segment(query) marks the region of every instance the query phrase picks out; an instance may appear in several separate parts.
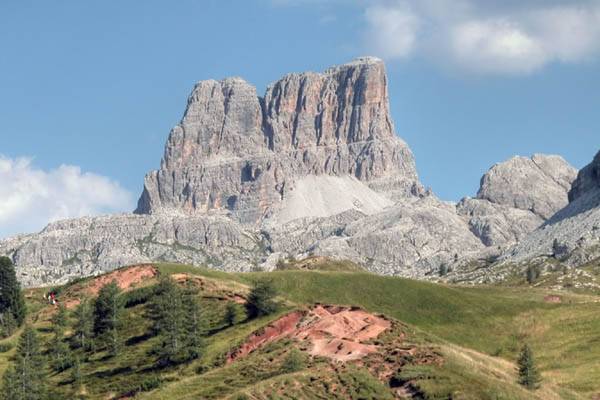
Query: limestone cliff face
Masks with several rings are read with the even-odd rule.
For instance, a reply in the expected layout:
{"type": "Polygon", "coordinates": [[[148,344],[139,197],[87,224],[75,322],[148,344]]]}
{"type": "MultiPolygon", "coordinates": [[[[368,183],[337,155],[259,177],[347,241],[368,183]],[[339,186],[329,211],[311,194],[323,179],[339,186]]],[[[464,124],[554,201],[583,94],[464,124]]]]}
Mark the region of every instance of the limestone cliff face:
{"type": "Polygon", "coordinates": [[[515,157],[503,163],[498,164],[493,167],[483,176],[477,197],[491,201],[492,203],[508,205],[518,209],[530,211],[546,220],[568,203],[568,193],[577,174],[577,170],[571,166],[561,157],[536,154],[532,158],[522,157],[515,157]]]}
{"type": "Polygon", "coordinates": [[[170,133],[160,170],[147,174],[136,214],[177,213],[195,214],[214,209],[229,210],[236,220],[246,223],[256,223],[269,216],[301,177],[312,175],[352,176],[390,197],[399,198],[422,192],[417,177],[413,156],[407,145],[395,135],[389,112],[387,81],[384,64],[379,59],[364,58],[330,69],[323,73],[290,74],[269,86],[263,99],[257,96],[255,88],[239,78],[198,82],[190,96],[183,119],[170,133]]]}
{"type": "Polygon", "coordinates": [[[464,198],[457,206],[458,213],[467,218],[472,231],[488,246],[518,242],[558,211],[567,205],[569,189],[578,172],[560,156],[536,154],[531,157],[515,157],[495,165],[486,172],[481,179],[480,187],[476,198],[464,198]]]}
{"type": "Polygon", "coordinates": [[[598,152],[591,163],[582,169],[577,176],[577,178],[573,183],[572,187],[569,193],[569,201],[573,202],[591,192],[597,191],[600,187],[600,152],[598,152]]]}
{"type": "Polygon", "coordinates": [[[550,257],[572,266],[578,266],[600,258],[600,151],[590,164],[582,169],[573,183],[569,195],[569,203],[507,253],[503,256],[505,261],[514,262],[527,261],[538,257],[545,258],[550,257]]]}

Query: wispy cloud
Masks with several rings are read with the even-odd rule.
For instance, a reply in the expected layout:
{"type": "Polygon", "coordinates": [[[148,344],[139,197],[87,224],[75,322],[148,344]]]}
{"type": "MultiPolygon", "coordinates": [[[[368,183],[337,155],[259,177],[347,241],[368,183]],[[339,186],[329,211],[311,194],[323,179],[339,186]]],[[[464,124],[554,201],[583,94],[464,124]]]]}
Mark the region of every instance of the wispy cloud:
{"type": "Polygon", "coordinates": [[[600,52],[600,0],[547,1],[531,0],[496,2],[479,0],[377,0],[367,5],[364,12],[366,27],[364,34],[367,51],[389,60],[402,59],[418,54],[432,61],[440,62],[472,72],[487,74],[528,74],[552,63],[578,63],[597,56],[600,52]]]}
{"type": "Polygon", "coordinates": [[[392,6],[377,5],[366,9],[365,16],[367,21],[368,27],[366,34],[368,42],[368,46],[380,56],[388,58],[403,58],[409,56],[415,48],[421,23],[421,19],[416,15],[408,4],[403,2],[399,2],[392,6]]]}
{"type": "Polygon", "coordinates": [[[103,176],[82,171],[78,166],[62,165],[55,169],[47,171],[35,167],[30,158],[11,159],[0,155],[0,237],[39,230],[49,222],[66,218],[119,211],[132,210],[132,195],[117,183],[103,176]]]}

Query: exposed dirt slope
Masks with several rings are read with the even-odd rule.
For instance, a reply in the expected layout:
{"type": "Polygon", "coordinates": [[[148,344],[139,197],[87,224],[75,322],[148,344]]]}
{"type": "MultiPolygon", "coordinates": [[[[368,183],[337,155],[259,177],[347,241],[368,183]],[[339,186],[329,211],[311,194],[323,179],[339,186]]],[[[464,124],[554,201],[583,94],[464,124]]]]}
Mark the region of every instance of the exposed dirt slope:
{"type": "Polygon", "coordinates": [[[378,351],[378,346],[369,342],[391,327],[390,321],[357,308],[318,305],[307,311],[296,311],[286,315],[250,336],[239,348],[229,355],[229,362],[244,356],[268,343],[284,338],[291,338],[309,343],[308,352],[314,356],[322,356],[338,361],[348,361],[360,359],[367,355],[378,351]]]}

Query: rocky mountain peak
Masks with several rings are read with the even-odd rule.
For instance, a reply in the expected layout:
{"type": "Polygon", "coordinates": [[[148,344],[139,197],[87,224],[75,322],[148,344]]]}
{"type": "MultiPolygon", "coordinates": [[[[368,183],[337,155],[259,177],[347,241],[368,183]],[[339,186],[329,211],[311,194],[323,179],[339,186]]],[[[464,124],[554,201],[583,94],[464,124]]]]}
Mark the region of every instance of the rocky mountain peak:
{"type": "Polygon", "coordinates": [[[542,219],[546,220],[568,203],[568,198],[567,194],[577,174],[577,170],[566,162],[562,157],[554,155],[535,154],[531,158],[519,156],[514,157],[504,162],[495,165],[482,176],[477,198],[484,199],[496,204],[506,205],[518,209],[531,211],[542,219]]]}
{"type": "Polygon", "coordinates": [[[390,198],[402,198],[422,191],[417,176],[413,157],[407,145],[395,135],[390,115],[386,71],[382,60],[365,57],[340,66],[330,68],[323,73],[292,73],[268,86],[264,97],[258,97],[255,88],[240,78],[229,78],[221,81],[209,80],[197,83],[189,97],[183,119],[170,132],[160,170],[147,174],[136,213],[145,214],[172,212],[192,214],[215,210],[226,210],[236,219],[245,223],[255,223],[269,216],[295,186],[298,179],[310,175],[351,176],[390,198]]]}
{"type": "Polygon", "coordinates": [[[517,242],[526,236],[568,203],[567,194],[572,182],[578,172],[561,157],[552,155],[535,154],[531,157],[517,156],[493,166],[482,176],[477,198],[464,198],[457,205],[457,212],[466,218],[473,233],[487,246],[494,246],[517,242]]]}

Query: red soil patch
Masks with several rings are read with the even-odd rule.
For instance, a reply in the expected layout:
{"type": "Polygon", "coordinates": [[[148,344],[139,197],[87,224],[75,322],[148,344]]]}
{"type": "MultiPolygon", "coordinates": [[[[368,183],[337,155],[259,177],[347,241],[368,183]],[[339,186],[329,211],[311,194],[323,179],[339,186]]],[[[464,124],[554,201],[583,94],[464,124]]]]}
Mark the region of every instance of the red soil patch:
{"type": "Polygon", "coordinates": [[[304,316],[303,312],[297,311],[286,315],[257,332],[251,335],[241,346],[228,356],[228,362],[231,362],[237,359],[245,356],[251,352],[269,343],[283,338],[292,336],[297,329],[297,326],[304,316]]]}
{"type": "Polygon", "coordinates": [[[155,278],[158,274],[157,268],[150,264],[142,264],[115,271],[95,278],[67,290],[65,294],[59,296],[58,302],[64,304],[67,309],[72,309],[81,303],[80,297],[85,296],[96,296],[102,287],[114,281],[115,281],[120,288],[125,291],[134,287],[140,283],[149,279],[155,278]]]}
{"type": "Polygon", "coordinates": [[[561,303],[562,301],[562,300],[561,296],[555,295],[548,295],[544,297],[544,301],[548,303],[561,303]]]}
{"type": "Polygon", "coordinates": [[[379,346],[366,343],[391,327],[391,322],[360,309],[318,305],[308,312],[302,312],[298,311],[290,313],[250,336],[246,342],[228,357],[228,363],[244,356],[268,343],[284,338],[291,338],[310,342],[310,355],[327,357],[337,361],[348,361],[360,359],[367,355],[378,351],[379,346]]]}
{"type": "Polygon", "coordinates": [[[157,269],[152,264],[143,264],[128,268],[114,271],[105,275],[103,275],[92,280],[85,289],[86,293],[96,296],[102,287],[115,280],[120,289],[125,290],[129,289],[143,281],[154,278],[158,273],[157,269]]]}

